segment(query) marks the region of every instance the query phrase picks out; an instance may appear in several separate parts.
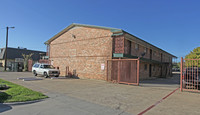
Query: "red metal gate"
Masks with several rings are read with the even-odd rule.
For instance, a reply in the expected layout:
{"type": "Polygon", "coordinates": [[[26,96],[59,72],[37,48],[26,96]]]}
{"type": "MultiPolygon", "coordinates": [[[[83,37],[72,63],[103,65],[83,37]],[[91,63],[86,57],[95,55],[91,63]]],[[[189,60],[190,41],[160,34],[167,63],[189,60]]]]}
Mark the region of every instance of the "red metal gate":
{"type": "Polygon", "coordinates": [[[180,82],[180,87],[181,91],[187,91],[200,92],[200,59],[185,59],[181,58],[181,67],[180,82]]]}
{"type": "Polygon", "coordinates": [[[107,61],[107,81],[110,81],[119,83],[130,84],[139,85],[139,59],[112,59],[107,61]]]}

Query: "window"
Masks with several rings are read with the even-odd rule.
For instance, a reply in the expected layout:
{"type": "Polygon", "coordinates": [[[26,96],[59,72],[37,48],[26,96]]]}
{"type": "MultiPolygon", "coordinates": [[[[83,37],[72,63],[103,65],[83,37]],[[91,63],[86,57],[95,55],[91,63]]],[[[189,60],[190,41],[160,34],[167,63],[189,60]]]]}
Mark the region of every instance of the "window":
{"type": "Polygon", "coordinates": [[[55,68],[51,65],[43,65],[44,68],[53,69],[55,68]]]}
{"type": "Polygon", "coordinates": [[[155,71],[155,64],[153,67],[153,71],[155,71]]]}
{"type": "Polygon", "coordinates": [[[131,54],[131,48],[132,50],[131,45],[132,44],[131,41],[127,41],[130,43],[128,43],[129,45],[128,54],[132,55],[131,54]]]}
{"type": "Polygon", "coordinates": [[[147,70],[147,64],[144,65],[144,70],[147,70]]]}
{"type": "Polygon", "coordinates": [[[44,65],[41,65],[40,68],[44,68],[44,65]]]}
{"type": "Polygon", "coordinates": [[[138,50],[139,50],[139,44],[135,44],[135,49],[138,50]]]}
{"type": "Polygon", "coordinates": [[[144,53],[146,53],[147,55],[148,48],[144,48],[144,53]]]}
{"type": "Polygon", "coordinates": [[[156,51],[155,52],[154,50],[153,55],[156,56],[156,51]]]}
{"type": "Polygon", "coordinates": [[[34,64],[33,67],[38,68],[39,66],[39,64],[34,64]]]}

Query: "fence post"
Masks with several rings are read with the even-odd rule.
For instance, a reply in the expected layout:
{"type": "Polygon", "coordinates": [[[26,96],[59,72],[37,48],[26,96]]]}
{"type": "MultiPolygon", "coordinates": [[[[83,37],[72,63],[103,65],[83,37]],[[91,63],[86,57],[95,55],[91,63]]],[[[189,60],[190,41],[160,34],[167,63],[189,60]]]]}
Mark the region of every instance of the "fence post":
{"type": "Polygon", "coordinates": [[[29,59],[28,62],[28,71],[32,71],[33,61],[34,60],[29,59]]]}
{"type": "Polygon", "coordinates": [[[139,70],[140,65],[139,67],[140,62],[140,58],[138,58],[137,63],[137,84],[139,87],[139,72],[140,68],[139,70]]]}
{"type": "Polygon", "coordinates": [[[183,68],[183,57],[181,57],[181,66],[180,64],[181,68],[180,79],[180,91],[182,91],[182,80],[183,68]]]}
{"type": "Polygon", "coordinates": [[[106,74],[106,81],[108,81],[108,61],[107,59],[107,63],[106,74]]]}
{"type": "Polygon", "coordinates": [[[120,81],[120,73],[121,75],[120,71],[120,67],[121,59],[119,59],[118,64],[118,79],[117,79],[119,84],[120,81]]]}

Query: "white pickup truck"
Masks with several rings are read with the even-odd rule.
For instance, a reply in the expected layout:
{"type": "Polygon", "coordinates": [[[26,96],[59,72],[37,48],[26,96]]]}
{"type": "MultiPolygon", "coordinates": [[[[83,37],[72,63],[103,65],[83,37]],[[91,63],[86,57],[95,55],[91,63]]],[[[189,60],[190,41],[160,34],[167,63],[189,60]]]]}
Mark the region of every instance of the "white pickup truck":
{"type": "Polygon", "coordinates": [[[39,63],[37,63],[33,65],[32,69],[32,73],[36,76],[39,74],[44,76],[46,78],[50,76],[53,76],[58,77],[60,73],[61,72],[57,69],[53,69],[55,68],[51,65],[49,64],[39,63]]]}

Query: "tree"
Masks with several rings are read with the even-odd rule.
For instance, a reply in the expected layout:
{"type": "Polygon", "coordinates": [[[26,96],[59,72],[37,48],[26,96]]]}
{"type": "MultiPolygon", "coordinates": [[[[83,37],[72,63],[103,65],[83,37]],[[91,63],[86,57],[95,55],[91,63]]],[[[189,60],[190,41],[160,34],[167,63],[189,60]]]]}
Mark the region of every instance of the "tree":
{"type": "Polygon", "coordinates": [[[200,47],[198,47],[196,48],[187,55],[186,54],[185,59],[200,59],[200,47]]]}
{"type": "Polygon", "coordinates": [[[22,55],[24,59],[24,71],[28,71],[28,60],[31,59],[31,58],[33,54],[34,53],[32,53],[28,55],[22,54],[22,55]]]}
{"type": "Polygon", "coordinates": [[[180,62],[176,62],[172,64],[172,68],[180,68],[180,62]]]}
{"type": "MultiPolygon", "coordinates": [[[[200,59],[200,47],[198,47],[196,48],[187,55],[186,54],[185,59],[200,59]]],[[[187,66],[193,66],[193,67],[195,66],[198,67],[196,66],[200,67],[200,60],[185,60],[186,67],[187,66]]]]}

